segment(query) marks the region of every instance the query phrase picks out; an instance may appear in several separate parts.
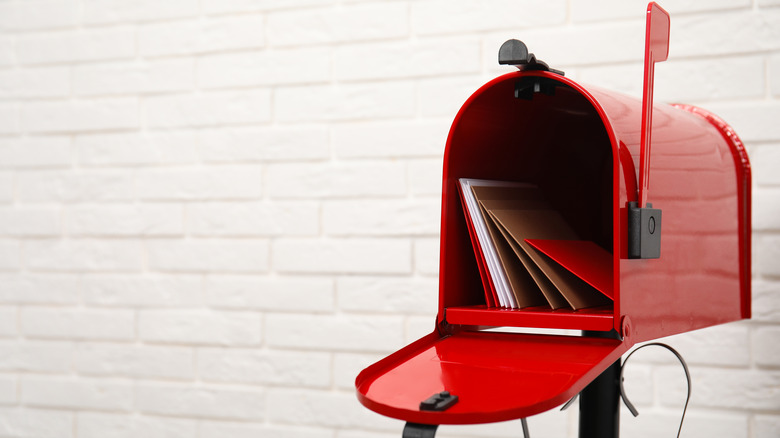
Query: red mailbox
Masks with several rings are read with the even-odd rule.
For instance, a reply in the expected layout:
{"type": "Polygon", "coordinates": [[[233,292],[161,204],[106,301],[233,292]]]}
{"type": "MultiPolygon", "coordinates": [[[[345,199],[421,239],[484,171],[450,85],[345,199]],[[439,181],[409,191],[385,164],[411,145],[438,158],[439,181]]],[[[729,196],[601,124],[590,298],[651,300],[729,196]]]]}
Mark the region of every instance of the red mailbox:
{"type": "MultiPolygon", "coordinates": [[[[381,414],[414,423],[437,425],[493,422],[527,417],[555,407],[574,397],[633,345],[640,342],[750,317],[751,189],[749,160],[742,142],[725,122],[703,109],[687,105],[652,104],[652,62],[665,59],[663,31],[668,49],[668,24],[650,26],[655,5],[650,4],[648,22],[644,100],[577,83],[527,54],[518,71],[495,78],[477,90],[463,105],[451,125],[444,156],[439,297],[435,331],[365,369],[355,380],[360,403],[381,414]],[[459,186],[460,177],[535,184],[552,207],[582,239],[596,244],[607,256],[600,268],[612,295],[606,304],[576,310],[543,306],[504,309],[493,304],[474,248],[459,186]],[[663,211],[663,224],[659,257],[648,258],[631,248],[632,232],[632,210],[663,211]],[[545,335],[488,331],[489,327],[509,327],[583,330],[584,336],[545,335]],[[444,391],[458,399],[448,401],[448,394],[427,400],[444,391]],[[613,339],[597,335],[614,331],[613,339]]],[[[578,258],[576,245],[548,243],[545,254],[557,260],[573,254],[573,260],[558,262],[587,265],[588,256],[578,258]]],[[[525,49],[515,43],[507,48],[510,59],[525,49]]],[[[641,221],[639,234],[649,225],[641,221]]]]}

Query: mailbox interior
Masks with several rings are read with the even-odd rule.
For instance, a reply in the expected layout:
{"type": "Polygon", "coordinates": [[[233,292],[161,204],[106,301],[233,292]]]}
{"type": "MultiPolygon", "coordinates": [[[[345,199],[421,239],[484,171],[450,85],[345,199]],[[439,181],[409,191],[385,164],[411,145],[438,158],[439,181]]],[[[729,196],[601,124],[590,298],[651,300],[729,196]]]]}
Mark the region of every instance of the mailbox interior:
{"type": "Polygon", "coordinates": [[[612,272],[618,269],[616,254],[616,162],[613,141],[602,116],[583,90],[574,83],[554,74],[535,72],[508,74],[491,81],[476,92],[463,106],[451,128],[444,163],[439,322],[479,326],[515,326],[608,331],[612,329],[619,299],[618,282],[614,282],[615,301],[613,305],[577,310],[553,310],[543,307],[519,309],[487,308],[483,288],[457,187],[459,177],[524,182],[537,185],[553,208],[559,212],[581,239],[593,241],[613,255],[612,272]],[[521,98],[515,98],[515,87],[541,80],[543,91],[521,98]]]}

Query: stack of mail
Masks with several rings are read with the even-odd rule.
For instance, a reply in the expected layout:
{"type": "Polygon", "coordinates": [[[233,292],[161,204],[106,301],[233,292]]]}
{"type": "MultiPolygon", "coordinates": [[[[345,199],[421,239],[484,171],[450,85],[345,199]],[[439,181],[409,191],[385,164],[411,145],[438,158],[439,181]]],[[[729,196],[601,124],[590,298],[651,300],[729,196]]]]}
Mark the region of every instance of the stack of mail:
{"type": "Polygon", "coordinates": [[[552,309],[569,308],[575,310],[612,304],[613,298],[613,254],[591,241],[581,240],[556,210],[552,208],[536,186],[524,183],[460,178],[460,191],[470,235],[485,290],[486,304],[491,307],[522,308],[544,306],[552,309]]]}

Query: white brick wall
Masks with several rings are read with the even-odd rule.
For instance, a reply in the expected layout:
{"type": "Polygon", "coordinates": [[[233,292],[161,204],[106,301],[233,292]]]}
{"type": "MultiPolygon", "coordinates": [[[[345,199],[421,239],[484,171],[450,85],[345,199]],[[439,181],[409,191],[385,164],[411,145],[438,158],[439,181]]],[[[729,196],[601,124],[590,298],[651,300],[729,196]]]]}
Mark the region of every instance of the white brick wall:
{"type": "MultiPolygon", "coordinates": [[[[437,302],[442,152],[451,121],[463,101],[484,82],[510,69],[496,65],[497,47],[508,38],[524,39],[534,53],[576,80],[637,95],[641,89],[644,0],[513,0],[11,0],[0,2],[0,436],[76,438],[186,437],[399,438],[402,424],[363,409],[354,397],[353,378],[365,366],[433,329],[437,302]]],[[[691,364],[695,390],[682,435],[692,437],[773,438],[780,436],[780,47],[780,3],[776,0],[662,1],[673,17],[670,61],[657,66],[656,96],[658,100],[689,102],[714,111],[734,126],[749,148],[754,177],[754,320],[669,338],[691,364]]],[[[622,415],[624,437],[674,436],[684,395],[684,376],[668,354],[646,351],[632,360],[626,383],[641,416],[622,415]]],[[[577,411],[551,411],[529,419],[533,437],[576,437],[577,411]]],[[[513,437],[521,434],[518,421],[490,425],[441,427],[440,437],[513,437]]]]}
{"type": "Polygon", "coordinates": [[[9,406],[1,406],[0,413],[4,421],[0,422],[0,433],[6,436],[19,437],[37,436],[40,437],[64,437],[73,436],[73,430],[75,422],[73,413],[60,410],[40,409],[31,407],[9,406]]]}
{"type": "Polygon", "coordinates": [[[143,414],[154,415],[168,415],[181,417],[208,418],[231,420],[263,421],[266,416],[266,400],[265,391],[255,386],[237,387],[235,385],[225,386],[185,383],[165,383],[152,382],[135,385],[135,408],[143,414]]]}

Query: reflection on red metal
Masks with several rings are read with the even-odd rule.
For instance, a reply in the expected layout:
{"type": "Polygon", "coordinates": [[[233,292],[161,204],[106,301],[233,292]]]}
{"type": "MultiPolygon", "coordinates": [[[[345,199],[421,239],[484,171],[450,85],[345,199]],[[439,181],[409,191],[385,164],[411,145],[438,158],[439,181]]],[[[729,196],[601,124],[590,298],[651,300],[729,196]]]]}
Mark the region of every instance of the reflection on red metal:
{"type": "Polygon", "coordinates": [[[731,126],[717,116],[703,109],[691,105],[673,104],[672,106],[700,116],[716,127],[723,136],[725,141],[730,144],[738,181],[739,199],[738,203],[739,207],[738,213],[739,227],[739,259],[741,264],[740,275],[742,304],[741,313],[744,318],[750,318],[752,313],[751,289],[751,269],[752,211],[750,207],[752,202],[751,169],[746,147],[731,126]]]}
{"type": "MultiPolygon", "coordinates": [[[[652,161],[645,161],[653,175],[652,203],[663,210],[663,242],[659,259],[629,259],[627,253],[627,203],[638,201],[643,101],[613,91],[583,85],[554,72],[531,68],[499,76],[478,89],[463,105],[451,125],[444,156],[438,313],[434,332],[364,370],[356,379],[358,398],[367,407],[382,414],[412,422],[432,424],[482,423],[528,416],[556,406],[577,393],[635,343],[750,317],[750,165],[742,142],[725,122],[701,109],[683,105],[653,104],[652,161]],[[579,236],[607,251],[607,269],[587,275],[606,283],[614,300],[612,305],[575,311],[535,307],[524,309],[497,309],[488,306],[459,195],[458,178],[476,178],[534,183],[579,236]],[[615,331],[621,340],[508,333],[498,334],[480,330],[490,326],[615,331]],[[418,404],[435,393],[446,390],[460,398],[450,409],[441,412],[419,411],[418,404]],[[516,86],[529,83],[539,85],[538,92],[516,98],[516,86]]],[[[594,269],[581,260],[574,262],[578,269],[594,269]]]]}

